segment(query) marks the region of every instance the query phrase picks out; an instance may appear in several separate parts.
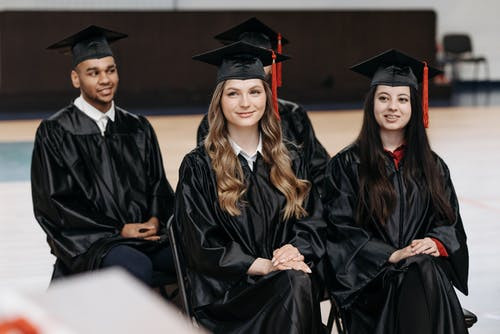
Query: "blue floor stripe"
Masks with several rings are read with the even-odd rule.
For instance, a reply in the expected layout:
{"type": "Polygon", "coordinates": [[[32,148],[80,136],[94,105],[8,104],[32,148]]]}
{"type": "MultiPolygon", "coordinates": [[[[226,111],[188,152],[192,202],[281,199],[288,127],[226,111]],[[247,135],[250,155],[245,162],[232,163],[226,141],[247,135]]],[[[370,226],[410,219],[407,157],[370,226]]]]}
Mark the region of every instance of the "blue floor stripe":
{"type": "Polygon", "coordinates": [[[31,156],[33,148],[33,142],[14,142],[10,143],[0,143],[0,182],[19,181],[30,181],[30,170],[31,156]]]}

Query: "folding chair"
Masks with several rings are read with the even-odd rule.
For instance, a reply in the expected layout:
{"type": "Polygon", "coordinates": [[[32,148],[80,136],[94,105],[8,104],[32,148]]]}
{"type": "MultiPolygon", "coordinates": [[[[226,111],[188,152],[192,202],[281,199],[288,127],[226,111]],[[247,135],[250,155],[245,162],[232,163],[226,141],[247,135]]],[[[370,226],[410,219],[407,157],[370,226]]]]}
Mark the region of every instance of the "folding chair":
{"type": "Polygon", "coordinates": [[[170,243],[172,250],[173,257],[176,270],[178,289],[180,295],[184,313],[193,321],[194,320],[194,316],[189,299],[189,286],[185,269],[184,261],[181,250],[177,242],[178,238],[175,230],[173,225],[175,220],[173,214],[167,223],[167,231],[170,243]]]}

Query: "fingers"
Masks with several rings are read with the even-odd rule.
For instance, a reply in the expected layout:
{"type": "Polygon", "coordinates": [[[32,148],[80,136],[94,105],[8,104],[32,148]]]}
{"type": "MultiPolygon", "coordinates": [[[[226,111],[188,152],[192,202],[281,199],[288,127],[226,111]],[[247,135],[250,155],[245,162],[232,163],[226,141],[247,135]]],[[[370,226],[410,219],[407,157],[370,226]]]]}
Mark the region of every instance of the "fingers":
{"type": "Polygon", "coordinates": [[[303,261],[304,257],[300,253],[297,248],[289,244],[286,245],[274,251],[273,254],[272,262],[274,266],[278,265],[278,264],[287,262],[292,261],[303,261]]]}
{"type": "Polygon", "coordinates": [[[302,271],[309,274],[312,273],[312,272],[308,265],[306,264],[302,261],[290,261],[273,267],[277,270],[288,270],[292,269],[300,271],[302,271]]]}
{"type": "Polygon", "coordinates": [[[418,254],[427,254],[431,255],[437,252],[439,253],[437,247],[437,246],[433,240],[427,237],[425,238],[412,241],[411,245],[410,245],[412,253],[415,255],[418,254]]]}
{"type": "Polygon", "coordinates": [[[160,240],[160,237],[158,236],[149,236],[151,237],[146,237],[143,239],[150,241],[156,241],[160,240]]]}

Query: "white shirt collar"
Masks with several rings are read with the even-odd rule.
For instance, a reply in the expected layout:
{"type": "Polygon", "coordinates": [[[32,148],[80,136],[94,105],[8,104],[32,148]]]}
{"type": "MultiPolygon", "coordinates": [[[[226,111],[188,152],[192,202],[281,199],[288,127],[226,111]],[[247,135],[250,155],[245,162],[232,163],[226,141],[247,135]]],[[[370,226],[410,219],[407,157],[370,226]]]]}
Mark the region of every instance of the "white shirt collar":
{"type": "Polygon", "coordinates": [[[240,154],[245,158],[249,166],[250,170],[254,171],[253,170],[253,163],[256,161],[257,157],[257,153],[261,153],[262,155],[262,137],[260,133],[259,135],[259,140],[256,151],[251,155],[244,151],[232,138],[228,137],[230,143],[234,152],[237,156],[240,154]]]}
{"type": "Polygon", "coordinates": [[[114,121],[115,117],[115,109],[114,102],[113,100],[110,109],[105,113],[103,113],[90,104],[80,95],[79,97],[75,99],[74,104],[77,107],[93,120],[97,122],[98,121],[104,116],[105,116],[112,121],[114,121]]]}

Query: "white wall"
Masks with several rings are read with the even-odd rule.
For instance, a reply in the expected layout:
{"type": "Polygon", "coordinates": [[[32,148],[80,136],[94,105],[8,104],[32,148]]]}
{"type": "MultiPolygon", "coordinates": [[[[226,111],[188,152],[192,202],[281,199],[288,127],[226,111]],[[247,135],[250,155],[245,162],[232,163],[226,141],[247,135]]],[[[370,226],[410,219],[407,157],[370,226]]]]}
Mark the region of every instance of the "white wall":
{"type": "Polygon", "coordinates": [[[437,27],[437,37],[439,42],[443,33],[452,32],[467,32],[472,36],[475,53],[484,55],[490,60],[491,79],[500,80],[500,46],[497,46],[500,32],[500,1],[496,0],[419,0],[380,0],[376,1],[370,0],[282,0],[275,1],[263,0],[242,1],[228,0],[104,0],[46,0],[42,1],[30,0],[0,0],[0,10],[126,10],[251,10],[318,10],[322,9],[339,10],[414,9],[435,9],[438,18],[437,27]]]}

